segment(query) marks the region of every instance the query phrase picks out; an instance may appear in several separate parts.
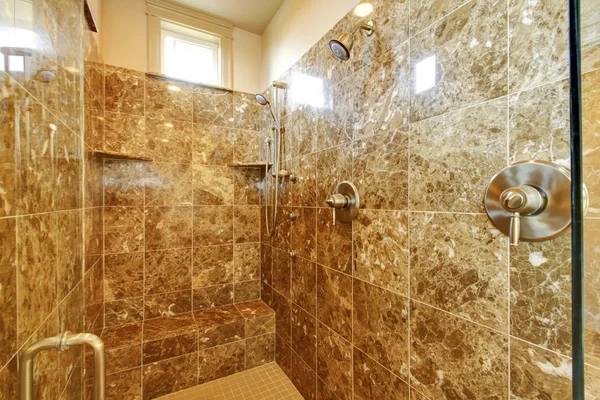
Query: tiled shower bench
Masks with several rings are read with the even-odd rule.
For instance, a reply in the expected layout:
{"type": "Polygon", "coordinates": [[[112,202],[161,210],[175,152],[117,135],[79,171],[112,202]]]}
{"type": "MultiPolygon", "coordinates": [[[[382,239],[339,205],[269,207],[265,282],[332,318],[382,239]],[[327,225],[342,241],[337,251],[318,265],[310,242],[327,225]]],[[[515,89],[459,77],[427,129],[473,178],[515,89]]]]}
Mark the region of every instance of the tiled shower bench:
{"type": "MultiPolygon", "coordinates": [[[[275,313],[261,299],[248,302],[205,309],[191,313],[153,319],[131,324],[105,328],[101,334],[106,350],[107,382],[107,399],[151,399],[171,393],[274,361],[275,339],[275,313]]],[[[86,363],[86,377],[93,377],[92,366],[86,363]]],[[[86,392],[90,393],[91,381],[86,381],[86,392]]]]}

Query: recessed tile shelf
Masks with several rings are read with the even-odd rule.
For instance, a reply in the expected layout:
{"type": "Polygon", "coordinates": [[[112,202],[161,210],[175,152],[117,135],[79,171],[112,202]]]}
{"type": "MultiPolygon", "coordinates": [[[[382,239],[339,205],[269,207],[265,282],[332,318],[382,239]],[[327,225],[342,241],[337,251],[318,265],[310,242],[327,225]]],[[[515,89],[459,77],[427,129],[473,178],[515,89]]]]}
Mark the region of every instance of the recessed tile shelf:
{"type": "MultiPolygon", "coordinates": [[[[247,162],[243,163],[239,162],[240,163],[232,163],[228,164],[229,167],[238,168],[261,168],[261,169],[265,167],[265,163],[263,162],[247,162]]],[[[269,168],[271,168],[272,167],[272,163],[268,164],[269,168]]]]}
{"type": "Polygon", "coordinates": [[[125,159],[143,161],[153,161],[153,159],[148,157],[143,156],[139,156],[127,154],[120,153],[111,151],[99,150],[94,150],[93,153],[103,158],[121,159],[125,159]]]}

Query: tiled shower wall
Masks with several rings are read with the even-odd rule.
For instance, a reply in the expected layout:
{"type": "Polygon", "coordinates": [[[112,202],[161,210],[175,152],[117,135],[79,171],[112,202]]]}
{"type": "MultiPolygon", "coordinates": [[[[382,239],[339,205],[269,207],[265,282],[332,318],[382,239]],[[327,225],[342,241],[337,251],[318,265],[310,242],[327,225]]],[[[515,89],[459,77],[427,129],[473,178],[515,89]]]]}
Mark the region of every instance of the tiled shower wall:
{"type": "MultiPolygon", "coordinates": [[[[374,0],[372,17],[378,30],[370,39],[357,34],[352,58],[344,63],[333,58],[326,42],[351,28],[359,19],[350,13],[278,80],[289,83],[284,108],[284,167],[292,171],[298,180],[281,185],[279,223],[275,236],[270,240],[262,229],[262,298],[277,312],[276,360],[306,398],[335,399],[409,398],[413,399],[506,398],[570,399],[570,257],[570,235],[542,243],[523,243],[510,249],[506,237],[491,225],[481,203],[488,180],[507,164],[530,159],[545,160],[569,167],[569,102],[567,21],[567,1],[408,1],[374,0]],[[354,223],[333,225],[331,211],[323,202],[342,180],[351,180],[358,187],[363,207],[354,223]],[[426,58],[435,57],[436,69],[434,86],[416,93],[416,73],[426,58]],[[298,256],[289,258],[290,248],[298,256]]],[[[596,313],[589,319],[588,398],[599,398],[600,367],[591,341],[598,332],[596,313]]],[[[263,112],[262,137],[271,136],[269,115],[263,112]]],[[[587,276],[598,276],[598,262],[591,261],[587,276]]],[[[597,280],[589,282],[588,293],[598,292],[597,280]]],[[[586,71],[597,67],[597,61],[586,59],[586,71]]],[[[597,247],[590,246],[589,259],[593,260],[597,247]]]]}
{"type": "Polygon", "coordinates": [[[170,81],[138,72],[106,65],[105,72],[105,89],[104,150],[126,156],[133,159],[114,159],[112,153],[106,156],[103,169],[104,189],[105,326],[113,326],[215,306],[260,298],[259,267],[259,170],[239,169],[228,166],[234,162],[256,162],[258,158],[258,107],[253,102],[251,95],[170,81]]]}
{"type": "MultiPolygon", "coordinates": [[[[18,355],[29,345],[38,340],[65,331],[80,332],[89,327],[89,321],[84,316],[83,305],[90,297],[87,285],[90,270],[84,267],[84,210],[92,202],[84,186],[85,169],[89,150],[83,139],[83,89],[84,49],[92,52],[93,46],[84,32],[83,6],[81,1],[19,1],[2,2],[0,9],[0,33],[5,44],[22,43],[32,51],[25,58],[27,76],[17,68],[19,58],[13,58],[13,67],[0,70],[0,372],[0,399],[17,399],[18,355]],[[48,83],[41,83],[33,77],[42,68],[56,73],[56,79],[48,83]]],[[[75,347],[63,353],[48,350],[35,358],[36,398],[59,399],[76,399],[81,397],[81,348],[75,347]]]]}

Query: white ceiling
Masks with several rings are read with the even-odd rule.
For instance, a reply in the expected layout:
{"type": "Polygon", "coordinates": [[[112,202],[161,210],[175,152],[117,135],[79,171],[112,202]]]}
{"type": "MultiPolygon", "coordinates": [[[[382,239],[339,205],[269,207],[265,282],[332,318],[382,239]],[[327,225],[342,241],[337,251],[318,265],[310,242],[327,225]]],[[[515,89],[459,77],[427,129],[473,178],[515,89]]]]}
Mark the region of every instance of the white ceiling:
{"type": "Polygon", "coordinates": [[[173,2],[193,9],[218,18],[231,23],[237,27],[257,34],[262,35],[267,26],[280,7],[284,0],[173,0],[173,2]]]}

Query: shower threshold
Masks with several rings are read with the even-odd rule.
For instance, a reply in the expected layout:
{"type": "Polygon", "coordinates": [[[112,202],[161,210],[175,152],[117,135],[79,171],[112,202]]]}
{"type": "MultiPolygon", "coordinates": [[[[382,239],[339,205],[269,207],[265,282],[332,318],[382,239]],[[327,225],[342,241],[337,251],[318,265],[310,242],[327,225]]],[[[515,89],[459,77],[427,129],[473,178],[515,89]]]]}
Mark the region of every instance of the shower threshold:
{"type": "Polygon", "coordinates": [[[158,400],[239,400],[302,400],[303,398],[283,371],[275,362],[268,364],[196,386],[158,398],[158,400]]]}

